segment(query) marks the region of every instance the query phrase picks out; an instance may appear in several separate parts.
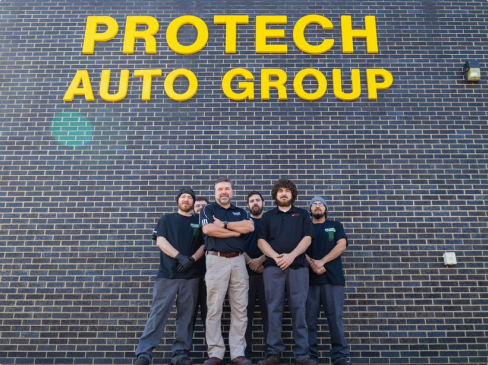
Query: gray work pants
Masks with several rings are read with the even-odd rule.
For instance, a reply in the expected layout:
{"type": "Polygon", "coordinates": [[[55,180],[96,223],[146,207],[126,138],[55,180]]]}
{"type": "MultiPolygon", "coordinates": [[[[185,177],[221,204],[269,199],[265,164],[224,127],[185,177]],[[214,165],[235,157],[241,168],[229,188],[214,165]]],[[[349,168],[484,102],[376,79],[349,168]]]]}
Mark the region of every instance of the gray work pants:
{"type": "Polygon", "coordinates": [[[158,278],[155,283],[153,294],[153,300],[149,316],[144,331],[139,340],[138,346],[136,350],[136,356],[143,356],[151,360],[153,349],[159,345],[164,333],[165,327],[176,299],[176,337],[172,347],[173,356],[172,363],[176,363],[179,358],[187,357],[192,345],[193,319],[194,310],[197,300],[199,279],[174,279],[158,278]]]}
{"type": "Polygon", "coordinates": [[[309,353],[308,336],[306,320],[306,301],[309,285],[309,271],[308,267],[302,267],[295,269],[289,268],[283,271],[279,267],[269,266],[264,269],[263,278],[264,276],[265,293],[268,311],[268,320],[267,355],[279,355],[285,350],[285,346],[282,336],[282,324],[286,294],[292,318],[293,336],[295,342],[295,346],[293,350],[295,358],[297,362],[310,357],[309,353]]]}

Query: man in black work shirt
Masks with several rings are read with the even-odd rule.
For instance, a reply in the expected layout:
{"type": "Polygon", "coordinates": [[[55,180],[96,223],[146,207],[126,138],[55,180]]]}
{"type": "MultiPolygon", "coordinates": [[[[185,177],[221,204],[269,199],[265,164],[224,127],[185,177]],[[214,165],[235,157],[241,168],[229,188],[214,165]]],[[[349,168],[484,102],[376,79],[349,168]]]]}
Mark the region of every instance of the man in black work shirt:
{"type": "Polygon", "coordinates": [[[253,322],[256,305],[256,300],[259,300],[259,307],[263,324],[264,336],[267,337],[267,310],[265,298],[264,283],[262,274],[264,269],[263,265],[266,258],[257,245],[257,236],[264,207],[264,199],[260,193],[256,191],[251,191],[247,197],[248,208],[255,228],[254,232],[250,233],[246,236],[247,242],[245,256],[249,277],[249,300],[247,308],[248,323],[246,333],[246,358],[253,358],[253,343],[252,339],[253,329],[253,322]]]}
{"type": "Polygon", "coordinates": [[[281,361],[281,353],[286,349],[282,337],[282,323],[285,298],[285,292],[292,317],[294,345],[293,351],[297,365],[316,365],[315,361],[310,358],[305,309],[309,282],[308,263],[304,254],[310,244],[313,233],[312,223],[308,212],[293,205],[297,195],[296,185],[288,179],[280,179],[274,186],[271,194],[276,203],[277,207],[263,214],[258,235],[258,246],[267,257],[265,262],[264,277],[265,292],[268,312],[267,358],[259,361],[258,365],[279,365],[281,361]]]}
{"type": "Polygon", "coordinates": [[[216,202],[205,206],[200,213],[200,225],[204,233],[206,258],[207,311],[206,328],[206,337],[209,357],[203,365],[221,365],[225,354],[225,347],[221,331],[221,319],[224,300],[227,290],[231,309],[231,320],[229,334],[229,345],[232,364],[237,365],[251,365],[250,361],[245,356],[245,334],[247,323],[247,317],[248,289],[249,285],[245,259],[243,254],[246,248],[245,234],[254,231],[254,225],[245,210],[238,208],[231,203],[233,192],[231,180],[225,178],[221,178],[216,181],[215,190],[215,198],[216,202]]]}
{"type": "Polygon", "coordinates": [[[199,267],[199,261],[203,256],[203,238],[197,219],[191,212],[194,204],[195,194],[191,188],[182,188],[177,195],[176,199],[178,206],[178,213],[165,214],[161,217],[153,233],[153,237],[160,251],[160,266],[153,292],[153,300],[149,316],[143,333],[140,338],[136,352],[137,358],[134,365],[147,365],[151,362],[153,349],[158,346],[163,336],[167,321],[176,299],[176,338],[172,346],[173,354],[171,364],[176,365],[191,365],[192,362],[188,356],[192,346],[193,314],[198,295],[198,286],[200,273],[203,268],[199,267]]]}
{"type": "Polygon", "coordinates": [[[309,203],[310,213],[313,219],[314,236],[311,244],[307,251],[307,259],[310,265],[310,284],[307,301],[307,320],[309,336],[309,345],[312,358],[319,359],[319,353],[317,339],[317,322],[322,305],[327,318],[331,345],[330,357],[333,365],[353,365],[348,358],[350,354],[349,348],[344,331],[343,322],[345,278],[342,265],[341,254],[345,251],[348,244],[347,236],[341,223],[327,218],[328,209],[326,201],[320,197],[313,197],[309,203]]]}

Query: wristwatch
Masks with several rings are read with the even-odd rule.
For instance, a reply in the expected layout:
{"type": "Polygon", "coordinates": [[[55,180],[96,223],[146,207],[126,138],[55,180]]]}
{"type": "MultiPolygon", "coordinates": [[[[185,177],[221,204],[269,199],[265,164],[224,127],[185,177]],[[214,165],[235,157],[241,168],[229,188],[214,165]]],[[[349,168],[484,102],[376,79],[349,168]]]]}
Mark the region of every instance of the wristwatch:
{"type": "Polygon", "coordinates": [[[224,225],[224,229],[227,229],[228,221],[223,221],[224,225]]]}

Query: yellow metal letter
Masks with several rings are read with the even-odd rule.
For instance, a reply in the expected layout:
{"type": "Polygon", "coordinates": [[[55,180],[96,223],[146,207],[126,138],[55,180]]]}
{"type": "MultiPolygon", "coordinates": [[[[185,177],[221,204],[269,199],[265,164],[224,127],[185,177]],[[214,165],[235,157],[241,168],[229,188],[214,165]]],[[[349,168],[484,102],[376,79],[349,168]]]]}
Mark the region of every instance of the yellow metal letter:
{"type": "Polygon", "coordinates": [[[117,34],[119,29],[118,24],[115,19],[108,16],[88,16],[87,19],[84,41],[82,52],[84,54],[93,54],[94,52],[95,42],[105,42],[110,40],[114,38],[117,34]],[[104,25],[108,28],[105,32],[101,33],[97,33],[97,29],[98,25],[104,25]]]}
{"type": "Polygon", "coordinates": [[[389,88],[392,84],[393,78],[390,72],[384,69],[367,69],[366,71],[367,75],[367,79],[368,97],[369,100],[377,100],[377,90],[383,90],[389,88]],[[376,76],[381,76],[384,81],[380,83],[376,83],[376,76]]]}
{"type": "Polygon", "coordinates": [[[124,54],[134,54],[135,39],[144,39],[146,43],[145,49],[147,54],[156,54],[156,41],[154,35],[158,32],[159,28],[159,24],[157,20],[153,17],[147,16],[128,16],[126,20],[126,26],[124,38],[123,51],[124,54]],[[148,28],[142,31],[137,31],[137,25],[146,25],[148,28]]]}
{"type": "Polygon", "coordinates": [[[227,54],[232,54],[236,53],[236,42],[237,24],[249,24],[249,17],[246,15],[215,15],[214,18],[214,24],[226,24],[226,44],[225,49],[227,54]]]}
{"type": "Polygon", "coordinates": [[[327,82],[325,76],[319,71],[315,69],[303,69],[295,76],[294,83],[294,89],[296,94],[303,100],[312,101],[320,99],[325,93],[327,89],[327,82]],[[317,91],[311,94],[306,92],[303,88],[303,79],[308,76],[312,76],[317,80],[318,86],[317,91]]]}
{"type": "Polygon", "coordinates": [[[110,94],[109,90],[111,70],[103,70],[101,74],[100,93],[100,97],[104,100],[110,102],[115,102],[119,101],[123,99],[127,96],[129,80],[129,70],[121,70],[121,73],[119,85],[119,91],[115,94],[110,94]]]}
{"type": "Polygon", "coordinates": [[[266,42],[268,38],[285,38],[285,33],[284,29],[268,29],[265,27],[269,24],[287,24],[287,16],[256,16],[256,53],[285,54],[287,53],[287,44],[282,44],[268,45],[266,42]]]}
{"type": "Polygon", "coordinates": [[[172,100],[179,101],[185,101],[191,98],[196,94],[198,87],[198,81],[195,75],[192,71],[185,69],[178,69],[171,72],[166,78],[164,84],[164,88],[166,93],[172,100]],[[179,94],[174,91],[174,80],[179,77],[187,77],[189,84],[188,89],[184,94],[179,94]]]}
{"type": "Polygon", "coordinates": [[[227,72],[223,78],[222,83],[222,89],[225,95],[230,99],[236,101],[241,101],[247,98],[250,100],[254,100],[254,85],[253,81],[254,79],[253,74],[249,71],[245,69],[240,68],[236,68],[231,70],[227,72]],[[231,87],[231,83],[234,77],[241,76],[251,82],[239,82],[237,87],[241,90],[245,90],[239,94],[234,92],[231,87]]]}
{"type": "Polygon", "coordinates": [[[175,53],[188,55],[189,54],[193,54],[198,52],[205,47],[208,40],[208,29],[204,21],[197,17],[193,16],[181,16],[181,17],[174,19],[169,25],[167,29],[166,36],[167,44],[175,53]],[[177,36],[179,30],[183,25],[191,24],[196,28],[197,32],[197,38],[193,44],[188,46],[184,46],[179,43],[177,36]]]}
{"type": "Polygon", "coordinates": [[[318,15],[308,15],[301,18],[295,25],[293,31],[293,38],[296,45],[299,49],[305,53],[312,54],[320,54],[325,53],[331,49],[334,43],[334,39],[326,39],[319,45],[314,46],[309,44],[306,40],[304,34],[306,28],[309,24],[314,23],[321,25],[324,30],[333,30],[333,25],[329,19],[325,17],[318,15]]]}
{"type": "Polygon", "coordinates": [[[369,54],[378,53],[378,46],[376,29],[375,16],[365,16],[365,30],[353,30],[352,25],[351,16],[345,15],[341,17],[342,37],[343,53],[353,53],[353,38],[366,38],[367,52],[369,54]]]}
{"type": "Polygon", "coordinates": [[[342,84],[341,69],[333,69],[333,87],[334,95],[339,99],[345,101],[351,101],[355,100],[359,97],[361,93],[360,70],[358,69],[352,69],[351,72],[352,91],[349,93],[344,93],[342,88],[342,84]]]}
{"type": "Polygon", "coordinates": [[[155,77],[159,77],[163,74],[161,69],[147,69],[145,70],[135,70],[134,73],[134,77],[143,77],[143,81],[142,94],[141,100],[146,101],[150,101],[151,99],[152,78],[155,77]]]}
{"type": "Polygon", "coordinates": [[[84,70],[78,70],[71,83],[68,89],[63,98],[64,102],[72,101],[76,95],[85,96],[85,101],[93,101],[95,100],[90,80],[88,71],[84,70]],[[81,83],[83,83],[83,87],[79,87],[81,83]]]}
{"type": "Polygon", "coordinates": [[[278,96],[279,100],[287,100],[287,93],[285,84],[287,80],[287,74],[283,70],[279,69],[261,69],[261,100],[270,100],[270,88],[276,88],[278,92],[278,96]],[[269,79],[273,76],[274,77],[278,77],[278,80],[272,81],[269,79]]]}

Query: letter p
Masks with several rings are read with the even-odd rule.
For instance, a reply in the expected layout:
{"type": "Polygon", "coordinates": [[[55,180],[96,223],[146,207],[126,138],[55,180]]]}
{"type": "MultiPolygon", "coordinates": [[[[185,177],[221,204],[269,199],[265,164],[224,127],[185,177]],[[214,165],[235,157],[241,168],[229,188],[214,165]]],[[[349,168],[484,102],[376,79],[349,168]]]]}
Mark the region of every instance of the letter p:
{"type": "Polygon", "coordinates": [[[88,16],[87,19],[82,54],[93,54],[94,52],[95,42],[105,42],[110,40],[114,38],[117,34],[119,29],[117,21],[111,17],[107,16],[88,16]],[[105,25],[107,28],[105,32],[101,33],[97,33],[98,25],[105,25]]]}

